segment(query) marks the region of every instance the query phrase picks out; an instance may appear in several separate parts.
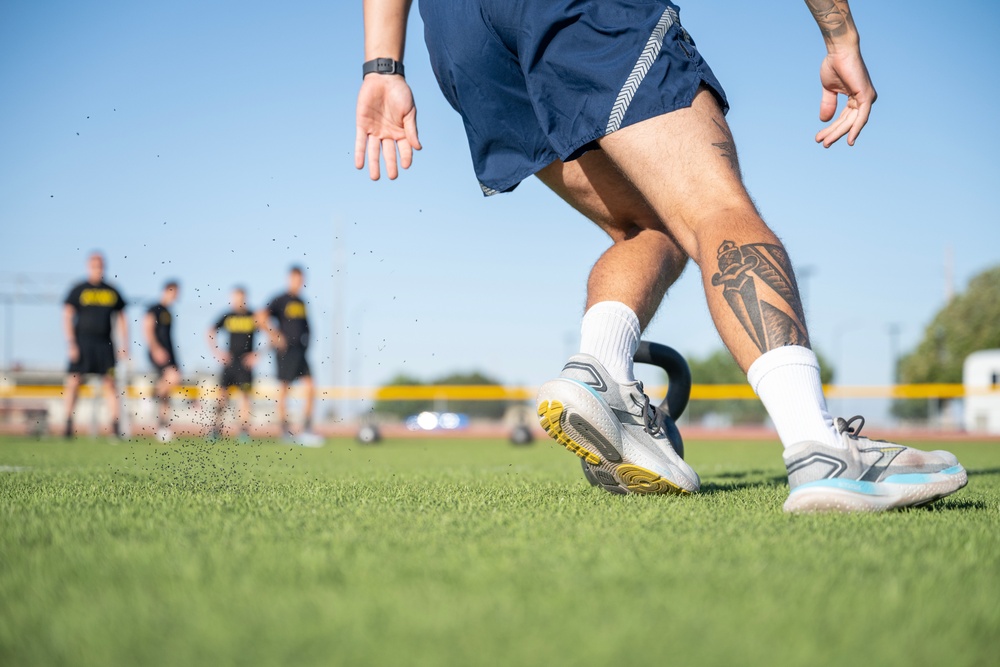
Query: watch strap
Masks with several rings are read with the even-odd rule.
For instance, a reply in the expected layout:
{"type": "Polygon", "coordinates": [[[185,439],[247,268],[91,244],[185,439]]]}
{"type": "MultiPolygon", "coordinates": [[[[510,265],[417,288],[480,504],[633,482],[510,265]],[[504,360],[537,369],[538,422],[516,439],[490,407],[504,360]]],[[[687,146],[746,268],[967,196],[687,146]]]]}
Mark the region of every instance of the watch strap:
{"type": "Polygon", "coordinates": [[[396,75],[405,76],[403,63],[390,58],[377,58],[363,63],[363,77],[371,73],[387,75],[396,75]]]}

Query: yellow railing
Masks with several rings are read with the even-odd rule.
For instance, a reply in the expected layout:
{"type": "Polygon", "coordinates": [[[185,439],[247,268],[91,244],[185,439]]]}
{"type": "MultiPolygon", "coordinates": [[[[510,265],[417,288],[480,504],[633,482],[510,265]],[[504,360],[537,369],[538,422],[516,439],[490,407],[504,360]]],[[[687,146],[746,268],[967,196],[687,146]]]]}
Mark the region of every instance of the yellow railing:
{"type": "MultiPolygon", "coordinates": [[[[471,385],[442,385],[436,386],[338,387],[317,387],[317,396],[322,400],[379,400],[390,401],[413,400],[488,400],[525,401],[534,399],[538,388],[529,386],[514,387],[471,385]]],[[[916,399],[939,398],[960,398],[967,395],[1000,394],[1000,387],[966,390],[962,384],[902,384],[898,385],[828,385],[823,388],[829,398],[907,398],[916,399]]],[[[713,385],[696,384],[692,387],[691,400],[755,400],[756,396],[747,384],[713,385]]],[[[62,396],[63,387],[55,385],[0,386],[0,399],[50,399],[62,396]]],[[[175,396],[191,399],[215,397],[219,390],[190,384],[175,389],[175,396]]],[[[148,385],[144,387],[128,387],[129,398],[150,397],[152,390],[148,385]]],[[[256,387],[253,396],[260,398],[274,398],[276,388],[256,387]]],[[[665,395],[667,386],[647,387],[647,393],[654,398],[665,395]]],[[[88,397],[95,393],[89,384],[80,387],[81,396],[88,397]]],[[[299,395],[299,389],[293,388],[292,396],[299,395]]]]}

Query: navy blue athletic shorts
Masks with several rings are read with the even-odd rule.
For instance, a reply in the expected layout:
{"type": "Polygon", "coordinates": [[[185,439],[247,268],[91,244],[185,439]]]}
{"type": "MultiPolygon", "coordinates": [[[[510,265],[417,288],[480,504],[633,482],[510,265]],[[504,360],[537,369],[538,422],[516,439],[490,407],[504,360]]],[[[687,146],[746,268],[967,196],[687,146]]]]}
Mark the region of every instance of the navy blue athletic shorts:
{"type": "Polygon", "coordinates": [[[85,375],[86,374],[107,375],[113,373],[115,366],[115,353],[112,341],[108,338],[89,338],[85,336],[77,336],[77,344],[79,355],[77,361],[70,361],[68,368],[68,373],[85,375]]]}
{"type": "Polygon", "coordinates": [[[179,371],[179,366],[176,360],[176,358],[172,350],[168,350],[169,356],[165,364],[159,364],[155,359],[151,352],[148,356],[151,365],[156,369],[157,377],[162,377],[167,368],[173,367],[179,371]]]}
{"type": "Polygon", "coordinates": [[[419,0],[432,66],[444,95],[463,118],[477,175],[486,196],[512,190],[523,180],[558,159],[568,162],[594,147],[593,142],[617,129],[688,106],[703,83],[714,93],[724,111],[729,110],[724,91],[679,20],[677,6],[663,0],[419,0]]]}
{"type": "Polygon", "coordinates": [[[252,389],[253,377],[252,369],[245,365],[244,360],[241,356],[240,358],[235,358],[228,364],[224,366],[221,376],[221,386],[224,388],[236,387],[247,393],[252,389]]]}
{"type": "Polygon", "coordinates": [[[289,345],[282,351],[277,351],[277,359],[278,377],[281,382],[286,383],[291,383],[300,378],[311,376],[311,370],[306,358],[306,347],[297,345],[289,345]]]}

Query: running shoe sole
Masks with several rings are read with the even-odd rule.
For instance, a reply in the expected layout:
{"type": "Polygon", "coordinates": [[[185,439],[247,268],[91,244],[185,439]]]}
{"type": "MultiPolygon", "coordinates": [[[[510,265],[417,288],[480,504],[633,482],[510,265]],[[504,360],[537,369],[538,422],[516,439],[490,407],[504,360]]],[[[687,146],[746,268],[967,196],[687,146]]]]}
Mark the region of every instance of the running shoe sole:
{"type": "Polygon", "coordinates": [[[865,482],[838,478],[818,480],[800,485],[792,491],[784,504],[784,511],[792,513],[827,512],[876,512],[899,508],[922,506],[955,492],[967,485],[967,473],[961,465],[956,465],[936,473],[928,474],[903,474],[893,475],[880,482],[865,482]]]}
{"type": "Polygon", "coordinates": [[[602,488],[613,493],[662,494],[682,495],[691,493],[670,480],[645,467],[631,463],[623,454],[622,435],[612,412],[585,386],[572,380],[558,379],[544,384],[539,393],[538,414],[540,425],[554,440],[584,461],[590,474],[602,488]],[[584,407],[586,412],[574,408],[574,404],[584,407]]]}

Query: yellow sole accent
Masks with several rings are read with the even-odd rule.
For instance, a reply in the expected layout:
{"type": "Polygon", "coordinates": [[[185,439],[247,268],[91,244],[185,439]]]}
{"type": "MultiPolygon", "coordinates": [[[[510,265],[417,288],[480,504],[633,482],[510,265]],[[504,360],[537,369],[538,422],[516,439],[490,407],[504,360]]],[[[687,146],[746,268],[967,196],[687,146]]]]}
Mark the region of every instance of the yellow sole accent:
{"type": "Polygon", "coordinates": [[[681,488],[651,471],[636,465],[624,464],[617,467],[616,471],[622,482],[632,493],[641,494],[688,494],[687,490],[681,488]]]}
{"type": "Polygon", "coordinates": [[[587,450],[568,437],[561,426],[561,417],[565,408],[559,401],[543,401],[539,404],[537,412],[540,424],[547,434],[568,450],[592,465],[599,465],[603,462],[597,455],[587,450]]]}

